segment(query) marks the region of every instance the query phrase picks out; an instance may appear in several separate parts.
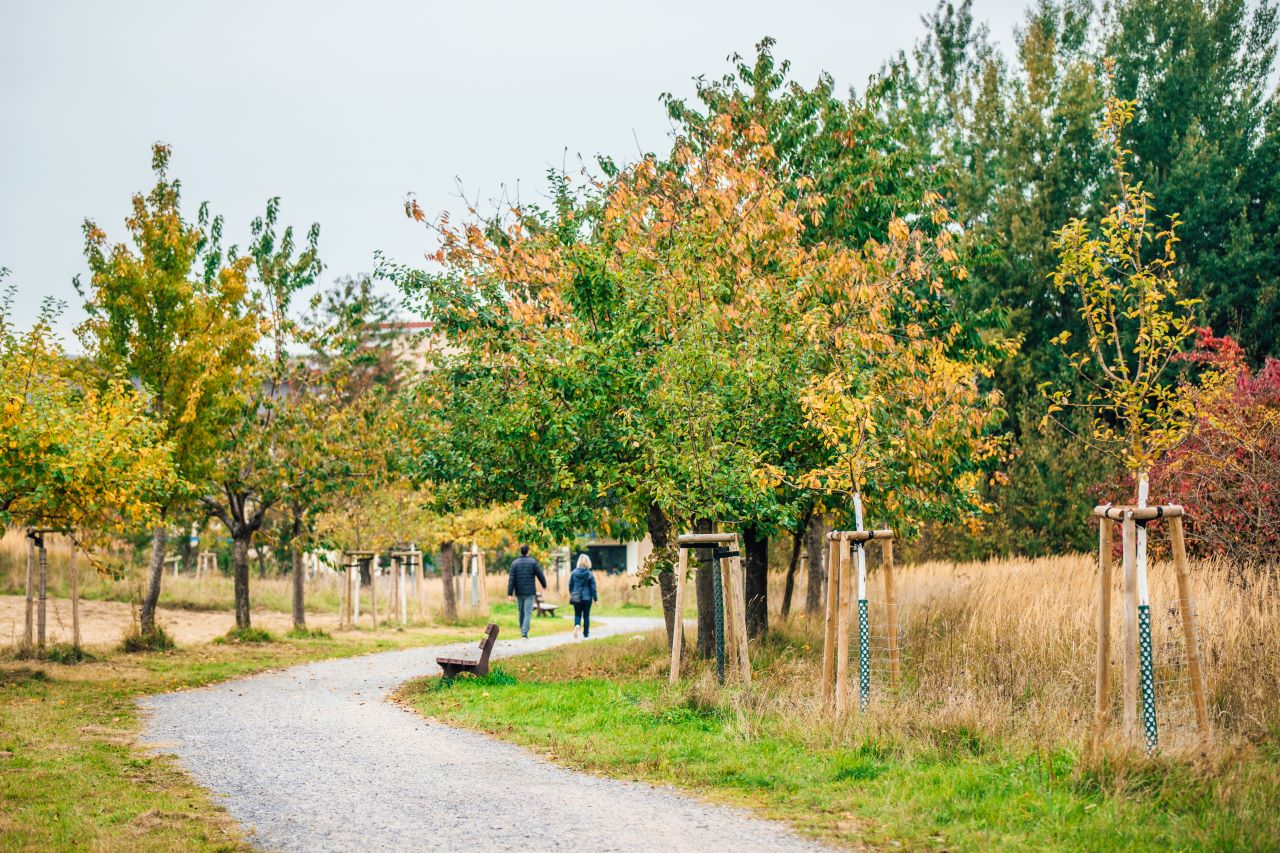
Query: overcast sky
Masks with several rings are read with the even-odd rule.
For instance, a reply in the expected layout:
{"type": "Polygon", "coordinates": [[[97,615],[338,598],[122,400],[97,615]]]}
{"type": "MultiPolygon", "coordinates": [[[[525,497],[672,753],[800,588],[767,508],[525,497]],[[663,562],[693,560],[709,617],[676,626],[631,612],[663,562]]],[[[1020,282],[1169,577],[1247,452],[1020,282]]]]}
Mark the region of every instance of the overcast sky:
{"type": "MultiPolygon", "coordinates": [[[[828,3],[737,0],[730,2],[389,2],[76,2],[0,0],[0,262],[17,286],[16,321],[26,326],[45,295],[65,299],[64,340],[83,314],[70,280],[83,269],[81,222],[92,217],[118,242],[131,195],[151,185],[149,146],[158,139],[174,146],[171,174],[181,178],[187,211],[205,199],[226,218],[229,241],[244,242],[249,222],[273,195],[282,196],[282,217],[300,229],[318,220],[326,280],[372,269],[375,249],[398,261],[417,262],[428,244],[428,234],[404,218],[403,199],[412,191],[428,213],[461,209],[456,182],[484,201],[518,185],[523,200],[540,198],[546,168],[604,152],[620,159],[667,147],[670,129],[658,99],[661,92],[692,95],[692,77],[725,73],[729,53],[749,54],[763,34],[777,38],[776,55],[791,60],[796,78],[811,83],[823,69],[859,90],[892,52],[910,47],[933,0],[828,3]]],[[[1026,0],[977,0],[975,13],[1006,48],[1026,0]]]]}

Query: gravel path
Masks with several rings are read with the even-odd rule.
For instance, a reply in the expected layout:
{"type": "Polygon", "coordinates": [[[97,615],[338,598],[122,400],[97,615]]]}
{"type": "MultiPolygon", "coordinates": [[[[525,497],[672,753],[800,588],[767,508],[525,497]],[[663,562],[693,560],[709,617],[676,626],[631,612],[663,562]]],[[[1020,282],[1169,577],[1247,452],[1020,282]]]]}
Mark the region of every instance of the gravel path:
{"type": "MultiPolygon", "coordinates": [[[[159,751],[175,753],[199,782],[223,797],[230,814],[251,831],[258,847],[275,850],[318,851],[442,850],[453,851],[691,851],[732,849],[736,852],[820,850],[777,825],[735,809],[707,804],[665,788],[601,778],[555,766],[524,750],[480,734],[431,723],[386,701],[387,694],[410,678],[436,673],[435,656],[475,646],[471,643],[387,652],[310,664],[224,683],[214,687],[150,697],[140,703],[148,713],[144,737],[159,751]]],[[[568,633],[498,643],[493,658],[544,650],[571,640],[568,633]]],[[[594,626],[593,638],[654,629],[658,619],[610,618],[594,626]]]]}

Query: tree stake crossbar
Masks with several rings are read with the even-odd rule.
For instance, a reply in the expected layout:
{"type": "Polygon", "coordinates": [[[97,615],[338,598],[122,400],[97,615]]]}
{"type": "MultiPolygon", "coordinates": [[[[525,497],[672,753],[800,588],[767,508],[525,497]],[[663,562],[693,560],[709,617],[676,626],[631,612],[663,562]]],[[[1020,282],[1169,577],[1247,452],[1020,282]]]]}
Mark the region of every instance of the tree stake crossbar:
{"type": "Polygon", "coordinates": [[[1146,751],[1155,752],[1159,743],[1149,592],[1146,569],[1146,527],[1151,521],[1166,520],[1177,578],[1178,605],[1197,729],[1206,742],[1211,736],[1202,661],[1196,627],[1183,528],[1183,507],[1175,505],[1155,506],[1125,506],[1107,505],[1095,507],[1092,514],[1100,519],[1099,546],[1099,597],[1096,675],[1095,737],[1102,738],[1110,715],[1110,625],[1114,527],[1117,522],[1122,526],[1124,645],[1122,663],[1123,736],[1130,743],[1138,739],[1139,708],[1146,751]]]}
{"type": "MultiPolygon", "coordinates": [[[[890,686],[896,689],[900,682],[901,666],[898,636],[896,591],[893,580],[893,531],[888,529],[835,531],[828,534],[829,566],[822,679],[822,700],[824,708],[833,709],[837,715],[845,713],[848,705],[850,623],[855,606],[858,621],[859,707],[864,711],[870,702],[871,677],[870,633],[864,545],[873,541],[879,542],[882,550],[890,686]],[[852,549],[856,549],[856,572],[851,559],[852,549]],[[854,574],[856,574],[856,600],[852,599],[854,574]]],[[[859,524],[861,520],[861,502],[857,500],[856,507],[859,524]]]]}
{"type": "Polygon", "coordinates": [[[749,657],[745,616],[745,591],[737,533],[693,533],[680,535],[677,540],[679,553],[676,574],[675,628],[673,634],[670,668],[670,682],[674,684],[679,678],[683,646],[683,613],[689,549],[713,548],[721,570],[713,575],[716,634],[717,677],[722,684],[725,678],[726,658],[731,661],[742,683],[749,686],[751,679],[751,669],[749,657]]]}

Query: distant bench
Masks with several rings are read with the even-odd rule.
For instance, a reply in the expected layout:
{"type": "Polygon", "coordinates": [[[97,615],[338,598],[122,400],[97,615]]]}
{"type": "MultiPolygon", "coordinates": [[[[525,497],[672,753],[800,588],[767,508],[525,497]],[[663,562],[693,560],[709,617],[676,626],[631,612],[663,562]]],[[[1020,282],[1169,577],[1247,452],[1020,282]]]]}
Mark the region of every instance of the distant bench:
{"type": "Polygon", "coordinates": [[[535,593],[535,613],[539,616],[555,616],[556,609],[561,605],[545,602],[540,594],[535,593]]]}
{"type": "Polygon", "coordinates": [[[438,657],[436,661],[443,671],[443,678],[451,679],[464,672],[469,672],[481,677],[489,672],[489,660],[499,632],[499,625],[491,623],[485,628],[485,637],[480,641],[479,646],[481,652],[478,660],[471,660],[460,658],[438,657]]]}

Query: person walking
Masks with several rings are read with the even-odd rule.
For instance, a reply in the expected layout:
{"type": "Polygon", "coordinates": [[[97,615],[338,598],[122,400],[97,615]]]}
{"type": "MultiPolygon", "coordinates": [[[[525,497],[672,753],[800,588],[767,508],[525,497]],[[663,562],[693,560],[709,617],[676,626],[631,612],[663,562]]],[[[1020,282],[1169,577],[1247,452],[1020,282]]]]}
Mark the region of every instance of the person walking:
{"type": "Polygon", "coordinates": [[[582,637],[589,637],[589,620],[592,603],[598,600],[597,586],[589,556],[585,553],[580,555],[569,580],[569,600],[574,610],[574,636],[576,640],[579,635],[579,624],[581,624],[582,637]]]}
{"type": "Polygon", "coordinates": [[[509,569],[508,596],[514,596],[517,606],[521,636],[527,638],[529,634],[537,590],[535,582],[540,582],[544,590],[548,587],[542,568],[536,559],[529,556],[529,545],[520,545],[520,556],[511,562],[509,569]]]}

